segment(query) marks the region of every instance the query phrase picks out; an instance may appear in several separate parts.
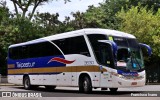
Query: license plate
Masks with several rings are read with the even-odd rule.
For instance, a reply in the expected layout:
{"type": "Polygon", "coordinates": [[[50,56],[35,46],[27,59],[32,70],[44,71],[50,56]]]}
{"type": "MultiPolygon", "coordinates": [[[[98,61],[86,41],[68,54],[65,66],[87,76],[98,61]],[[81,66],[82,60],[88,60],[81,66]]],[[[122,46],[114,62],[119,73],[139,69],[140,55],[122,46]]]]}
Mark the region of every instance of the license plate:
{"type": "Polygon", "coordinates": [[[131,85],[137,85],[137,82],[132,82],[131,85]]]}

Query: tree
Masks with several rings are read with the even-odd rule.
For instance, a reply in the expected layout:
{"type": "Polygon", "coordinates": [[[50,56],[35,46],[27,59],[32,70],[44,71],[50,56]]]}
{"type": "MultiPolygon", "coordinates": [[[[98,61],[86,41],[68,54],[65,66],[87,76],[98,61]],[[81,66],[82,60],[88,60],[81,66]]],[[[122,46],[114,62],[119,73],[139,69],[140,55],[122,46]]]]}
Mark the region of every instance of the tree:
{"type": "Polygon", "coordinates": [[[128,10],[133,6],[138,6],[138,5],[140,2],[141,6],[146,7],[144,6],[148,5],[147,8],[148,9],[154,8],[153,9],[153,11],[156,12],[158,11],[158,8],[160,8],[160,0],[106,0],[104,4],[103,2],[101,5],[102,10],[103,9],[106,16],[104,19],[105,19],[105,24],[106,24],[108,28],[114,29],[118,29],[119,27],[119,23],[121,23],[121,21],[115,16],[117,12],[118,12],[121,10],[122,6],[124,10],[128,10]]]}
{"type": "Polygon", "coordinates": [[[84,14],[86,21],[87,25],[85,26],[88,27],[99,28],[99,27],[103,28],[107,28],[106,24],[104,23],[105,21],[106,16],[107,16],[103,8],[102,10],[102,7],[99,7],[89,6],[89,7],[86,12],[85,14],[84,12],[84,14]]]}
{"type": "Polygon", "coordinates": [[[104,22],[105,15],[106,16],[102,8],[100,7],[95,7],[92,5],[93,6],[89,6],[86,12],[82,13],[84,12],[78,12],[80,11],[73,13],[73,12],[71,13],[74,18],[74,20],[70,20],[70,17],[66,17],[65,22],[64,20],[64,24],[65,24],[69,27],[66,27],[68,31],[69,30],[73,30],[85,28],[97,28],[101,27],[102,28],[106,28],[106,25],[102,22],[104,22]]]}
{"type": "Polygon", "coordinates": [[[4,24],[6,24],[6,20],[10,18],[9,17],[10,15],[9,10],[6,6],[6,2],[0,1],[0,29],[1,33],[0,31],[1,35],[3,32],[2,32],[4,24]]]}
{"type": "Polygon", "coordinates": [[[3,37],[6,32],[5,33],[6,27],[9,23],[8,24],[8,20],[10,15],[8,8],[6,7],[6,3],[2,1],[0,1],[0,40],[1,42],[0,43],[0,74],[5,75],[6,75],[6,59],[7,53],[6,52],[8,51],[4,50],[3,44],[2,46],[3,42],[4,41],[1,41],[3,38],[3,37]]]}
{"type": "MultiPolygon", "coordinates": [[[[26,12],[27,12],[29,7],[32,6],[33,6],[33,7],[30,14],[29,13],[29,18],[27,19],[31,20],[35,12],[37,7],[47,2],[50,2],[54,0],[11,0],[13,3],[15,10],[17,18],[21,17],[24,18],[26,17],[26,12]],[[22,16],[18,9],[18,6],[22,12],[22,16]]],[[[66,2],[64,3],[71,1],[69,0],[63,0],[66,2]]]]}
{"type": "Polygon", "coordinates": [[[62,22],[58,20],[59,14],[58,13],[54,14],[51,14],[47,12],[48,13],[41,13],[37,12],[36,16],[35,14],[35,19],[32,21],[34,22],[38,25],[39,25],[44,28],[45,33],[44,31],[45,36],[52,34],[59,33],[57,32],[59,29],[60,24],[62,24],[62,22]]]}

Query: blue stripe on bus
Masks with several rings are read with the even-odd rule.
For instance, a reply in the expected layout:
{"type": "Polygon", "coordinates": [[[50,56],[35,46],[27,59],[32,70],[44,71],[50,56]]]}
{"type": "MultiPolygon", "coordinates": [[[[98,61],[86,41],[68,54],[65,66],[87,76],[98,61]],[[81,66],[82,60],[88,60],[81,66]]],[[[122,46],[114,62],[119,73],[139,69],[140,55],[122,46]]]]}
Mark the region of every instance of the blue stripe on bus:
{"type": "Polygon", "coordinates": [[[59,56],[51,56],[43,57],[35,58],[31,58],[16,60],[8,59],[8,65],[14,65],[10,68],[7,69],[21,69],[24,68],[22,69],[31,68],[38,68],[53,67],[62,67],[62,66],[66,67],[66,64],[56,61],[49,62],[52,58],[57,57],[65,59],[63,55],[59,56]]]}

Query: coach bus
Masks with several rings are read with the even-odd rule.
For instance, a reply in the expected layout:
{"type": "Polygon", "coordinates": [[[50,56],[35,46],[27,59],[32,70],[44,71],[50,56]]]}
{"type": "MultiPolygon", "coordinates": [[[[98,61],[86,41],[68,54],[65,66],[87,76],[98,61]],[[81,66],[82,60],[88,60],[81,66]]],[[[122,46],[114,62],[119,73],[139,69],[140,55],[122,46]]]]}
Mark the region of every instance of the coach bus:
{"type": "Polygon", "coordinates": [[[129,87],[144,86],[146,77],[145,70],[144,62],[141,48],[143,47],[147,49],[149,56],[152,52],[150,46],[145,44],[139,43],[133,35],[118,31],[114,30],[94,28],[89,28],[63,33],[59,34],[45,37],[23,43],[15,44],[9,46],[8,55],[8,82],[15,84],[23,85],[25,89],[29,89],[40,86],[44,86],[48,89],[53,89],[57,86],[69,86],[79,87],[79,92],[90,93],[93,88],[110,89],[110,91],[116,92],[118,88],[129,87]]]}

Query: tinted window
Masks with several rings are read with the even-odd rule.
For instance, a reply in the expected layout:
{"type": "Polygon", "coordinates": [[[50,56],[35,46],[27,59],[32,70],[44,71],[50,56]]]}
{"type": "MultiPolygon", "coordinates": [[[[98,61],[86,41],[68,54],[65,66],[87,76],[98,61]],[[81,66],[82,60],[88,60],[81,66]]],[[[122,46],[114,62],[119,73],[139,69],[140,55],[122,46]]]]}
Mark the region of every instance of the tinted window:
{"type": "Polygon", "coordinates": [[[108,44],[104,43],[100,43],[99,48],[99,52],[100,50],[99,54],[100,56],[98,60],[100,64],[102,64],[108,67],[110,67],[115,66],[113,64],[112,57],[111,48],[109,47],[112,47],[108,44]]]}
{"type": "Polygon", "coordinates": [[[61,49],[64,54],[69,54],[69,49],[70,41],[69,40],[71,39],[65,38],[67,39],[63,39],[51,41],[54,43],[61,49]]]}
{"type": "Polygon", "coordinates": [[[119,46],[125,47],[129,45],[128,44],[126,38],[118,37],[113,37],[113,41],[119,46]]]}
{"type": "Polygon", "coordinates": [[[91,44],[93,50],[96,58],[98,62],[99,63],[109,67],[113,67],[114,66],[113,61],[111,50],[110,46],[107,44],[98,42],[98,40],[108,40],[107,36],[106,35],[98,34],[91,34],[89,35],[88,36],[89,40],[91,44]]]}
{"type": "Polygon", "coordinates": [[[114,43],[115,41],[117,45],[123,47],[128,47],[135,48],[139,48],[139,45],[136,39],[132,39],[120,37],[113,37],[114,43]]]}
{"type": "Polygon", "coordinates": [[[23,46],[11,48],[9,50],[9,55],[11,59],[20,59],[31,58],[42,57],[49,56],[58,55],[62,55],[60,51],[52,44],[49,42],[41,42],[43,43],[39,43],[23,46]]]}
{"type": "Polygon", "coordinates": [[[58,40],[53,41],[62,51],[64,54],[81,54],[86,56],[90,56],[90,55],[87,45],[83,36],[76,36],[78,37],[73,37],[64,39],[58,40]]]}
{"type": "Polygon", "coordinates": [[[99,48],[99,44],[98,40],[105,40],[108,38],[104,35],[98,34],[90,34],[92,35],[88,35],[89,40],[91,44],[93,50],[98,61],[98,58],[99,60],[101,56],[100,53],[99,48]]]}
{"type": "Polygon", "coordinates": [[[19,59],[20,57],[21,47],[17,47],[9,49],[9,55],[11,59],[19,59]]]}
{"type": "Polygon", "coordinates": [[[41,42],[43,43],[39,43],[30,45],[29,53],[30,57],[30,58],[41,57],[49,56],[58,55],[63,55],[61,53],[52,43],[48,42],[41,42]]]}
{"type": "MultiPolygon", "coordinates": [[[[9,51],[9,55],[11,59],[18,59],[33,58],[40,57],[51,56],[62,55],[62,54],[57,47],[53,44],[49,42],[42,42],[40,43],[39,43],[28,45],[18,47],[10,48],[9,51]]],[[[90,56],[90,55],[87,45],[83,36],[79,36],[77,37],[69,38],[58,40],[51,41],[54,43],[61,49],[64,54],[80,54],[88,56],[90,56]]]]}

